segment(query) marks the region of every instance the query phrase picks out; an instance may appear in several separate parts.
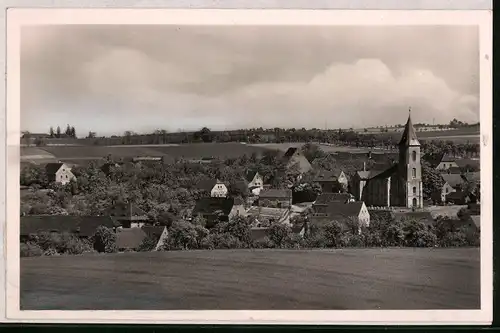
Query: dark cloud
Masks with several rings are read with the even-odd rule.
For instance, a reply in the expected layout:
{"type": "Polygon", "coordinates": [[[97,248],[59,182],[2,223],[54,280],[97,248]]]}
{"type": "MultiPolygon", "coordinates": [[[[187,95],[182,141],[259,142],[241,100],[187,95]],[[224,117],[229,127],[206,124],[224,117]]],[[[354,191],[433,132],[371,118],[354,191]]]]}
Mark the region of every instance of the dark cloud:
{"type": "Polygon", "coordinates": [[[395,122],[395,113],[405,114],[410,103],[416,111],[416,117],[423,121],[447,121],[449,117],[461,117],[469,121],[477,120],[479,87],[478,32],[476,27],[444,26],[385,27],[335,26],[288,27],[282,26],[92,26],[24,27],[22,31],[21,60],[22,128],[42,131],[51,124],[73,123],[86,131],[90,129],[108,133],[134,129],[138,131],[159,128],[174,130],[184,127],[199,127],[208,123],[215,127],[264,126],[268,124],[299,127],[322,126],[326,120],[333,126],[357,125],[361,116],[367,125],[395,122]]]}

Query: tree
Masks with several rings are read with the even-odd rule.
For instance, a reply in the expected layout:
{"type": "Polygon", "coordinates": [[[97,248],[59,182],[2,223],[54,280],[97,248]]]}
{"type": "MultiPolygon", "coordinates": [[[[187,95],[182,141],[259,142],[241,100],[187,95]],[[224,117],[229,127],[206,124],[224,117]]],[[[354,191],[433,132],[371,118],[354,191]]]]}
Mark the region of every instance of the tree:
{"type": "Polygon", "coordinates": [[[170,238],[174,247],[185,250],[196,247],[197,243],[197,234],[196,230],[192,224],[188,222],[183,220],[173,222],[169,232],[170,238]]]}
{"type": "Polygon", "coordinates": [[[68,124],[65,131],[65,135],[68,137],[71,137],[71,128],[69,124],[68,124]]]}
{"type": "Polygon", "coordinates": [[[49,134],[52,139],[55,135],[53,127],[51,126],[49,130],[49,134]]]}
{"type": "Polygon", "coordinates": [[[96,133],[91,131],[89,131],[87,138],[96,138],[96,133]]]}
{"type": "Polygon", "coordinates": [[[56,132],[56,138],[60,138],[61,136],[61,128],[58,126],[57,125],[56,132]]]}
{"type": "Polygon", "coordinates": [[[251,223],[251,219],[238,215],[225,222],[220,222],[214,227],[213,232],[219,234],[223,234],[227,233],[235,237],[244,245],[249,246],[251,241],[250,233],[251,223]]]}
{"type": "Polygon", "coordinates": [[[70,135],[72,138],[76,138],[76,132],[75,127],[72,126],[71,128],[70,135]]]}
{"type": "Polygon", "coordinates": [[[427,161],[421,161],[422,172],[422,176],[423,192],[424,198],[432,198],[434,193],[441,192],[441,189],[444,184],[444,182],[439,171],[431,167],[427,161]]]}
{"type": "Polygon", "coordinates": [[[200,130],[199,135],[200,137],[203,142],[212,142],[213,138],[211,131],[206,127],[204,127],[200,130]]]}
{"type": "Polygon", "coordinates": [[[116,235],[112,230],[104,226],[99,226],[96,231],[96,232],[92,238],[93,247],[97,252],[112,253],[117,252],[116,235]]]}
{"type": "Polygon", "coordinates": [[[281,224],[275,223],[273,224],[272,224],[268,231],[268,236],[272,243],[278,248],[282,248],[286,247],[290,244],[291,240],[292,232],[291,228],[287,225],[285,224],[281,224]]]}
{"type": "Polygon", "coordinates": [[[304,144],[301,149],[303,154],[307,159],[310,162],[318,158],[322,158],[326,156],[326,153],[317,145],[309,143],[304,144]]]}

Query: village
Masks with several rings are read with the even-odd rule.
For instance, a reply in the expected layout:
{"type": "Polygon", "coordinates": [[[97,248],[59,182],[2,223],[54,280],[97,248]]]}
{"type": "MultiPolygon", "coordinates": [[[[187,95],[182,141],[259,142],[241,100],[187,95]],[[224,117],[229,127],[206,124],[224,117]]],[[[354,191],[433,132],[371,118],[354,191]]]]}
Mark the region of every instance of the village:
{"type": "MultiPolygon", "coordinates": [[[[282,238],[296,239],[293,246],[315,247],[314,242],[304,243],[304,238],[311,238],[316,230],[332,228],[332,223],[350,232],[351,238],[359,241],[325,242],[336,246],[387,246],[404,244],[360,241],[370,227],[388,219],[393,223],[410,220],[428,231],[435,228],[439,221],[452,236],[439,236],[474,240],[448,241],[448,246],[463,246],[478,243],[480,226],[479,158],[455,157],[441,154],[430,163],[434,178],[439,178],[430,195],[424,195],[426,184],[432,177],[424,173],[420,160],[425,158],[410,115],[402,133],[397,153],[370,152],[358,158],[358,169],[351,173],[341,167],[324,167],[324,161],[335,160],[336,155],[326,154],[311,161],[307,159],[301,147],[290,147],[283,155],[278,157],[284,179],[279,186],[271,174],[280,174],[274,170],[265,174],[256,167],[246,169],[242,178],[230,181],[205,175],[194,180],[184,179],[197,194],[190,208],[175,212],[169,206],[169,222],[165,223],[151,216],[145,207],[140,208],[136,199],[112,199],[108,206],[91,215],[80,212],[74,215],[67,212],[39,214],[32,209],[21,211],[21,251],[24,256],[44,255],[78,252],[86,250],[58,250],[49,245],[39,245],[41,235],[61,235],[86,241],[90,251],[104,252],[153,251],[168,249],[254,247],[287,247],[282,238]],[[224,225],[226,235],[238,228],[237,223],[243,223],[245,231],[233,233],[230,241],[215,237],[205,247],[202,238],[224,225]],[[96,245],[96,234],[103,234],[114,244],[110,247],[96,245]]],[[[39,193],[56,196],[58,192],[71,193],[82,180],[72,170],[72,166],[62,162],[43,165],[49,186],[43,188],[38,184],[21,184],[21,201],[28,201],[39,193]]],[[[135,168],[173,163],[177,161],[157,157],[136,157],[130,160],[135,168]]],[[[99,171],[107,177],[114,177],[126,163],[107,159],[99,167],[99,171]]],[[[438,246],[440,241],[409,242],[415,246],[438,246]]],[[[210,159],[190,160],[189,165],[211,165],[210,159]]],[[[97,184],[88,183],[90,188],[97,184]]]]}

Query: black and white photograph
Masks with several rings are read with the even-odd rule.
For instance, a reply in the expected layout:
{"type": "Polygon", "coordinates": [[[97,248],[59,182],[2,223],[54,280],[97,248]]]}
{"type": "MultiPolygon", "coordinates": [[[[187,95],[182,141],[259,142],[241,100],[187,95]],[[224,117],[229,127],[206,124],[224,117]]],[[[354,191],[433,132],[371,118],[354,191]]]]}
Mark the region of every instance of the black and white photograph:
{"type": "MultiPolygon", "coordinates": [[[[17,311],[123,311],[218,310],[222,311],[327,310],[484,310],[484,280],[484,245],[491,249],[491,214],[491,164],[491,142],[486,143],[491,127],[491,103],[483,105],[484,73],[484,27],[475,16],[418,25],[411,14],[400,14],[400,23],[385,24],[396,12],[381,20],[375,13],[363,23],[359,18],[334,24],[320,15],[314,24],[293,23],[291,14],[280,25],[279,13],[252,24],[242,11],[236,15],[220,13],[221,20],[197,21],[196,14],[184,24],[175,13],[142,18],[144,23],[111,20],[112,14],[103,14],[87,25],[83,13],[64,23],[25,22],[16,25],[18,122],[17,146],[17,170],[8,181],[19,187],[6,224],[19,246],[7,246],[8,255],[18,257],[17,311]]],[[[304,16],[314,21],[314,12],[304,16]]]]}

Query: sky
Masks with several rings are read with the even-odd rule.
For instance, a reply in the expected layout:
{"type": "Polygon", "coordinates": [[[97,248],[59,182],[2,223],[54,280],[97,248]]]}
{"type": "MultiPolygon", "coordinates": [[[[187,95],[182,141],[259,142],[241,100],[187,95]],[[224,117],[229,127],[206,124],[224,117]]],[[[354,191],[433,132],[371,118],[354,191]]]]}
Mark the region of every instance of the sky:
{"type": "Polygon", "coordinates": [[[405,123],[411,106],[413,122],[447,123],[454,118],[469,122],[479,121],[479,48],[477,27],[457,26],[216,26],[130,25],[55,25],[51,26],[24,26],[21,33],[21,129],[33,132],[48,132],[49,127],[72,125],[81,136],[92,130],[99,135],[121,134],[128,130],[141,133],[162,129],[172,132],[180,130],[196,130],[206,126],[213,130],[261,127],[329,128],[364,127],[405,123]]]}

